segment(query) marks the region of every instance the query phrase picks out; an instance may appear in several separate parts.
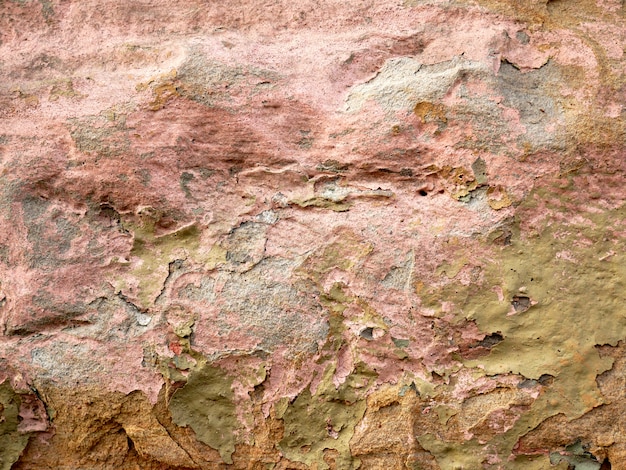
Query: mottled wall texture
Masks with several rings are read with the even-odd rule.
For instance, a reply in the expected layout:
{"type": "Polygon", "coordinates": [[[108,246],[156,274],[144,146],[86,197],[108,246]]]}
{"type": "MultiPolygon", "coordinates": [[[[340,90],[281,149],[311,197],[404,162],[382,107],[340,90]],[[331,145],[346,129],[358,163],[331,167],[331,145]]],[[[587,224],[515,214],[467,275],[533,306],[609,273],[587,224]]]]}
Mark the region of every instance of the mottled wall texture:
{"type": "Polygon", "coordinates": [[[166,470],[170,469],[333,470],[626,469],[626,6],[619,0],[0,0],[0,470],[166,470]]]}

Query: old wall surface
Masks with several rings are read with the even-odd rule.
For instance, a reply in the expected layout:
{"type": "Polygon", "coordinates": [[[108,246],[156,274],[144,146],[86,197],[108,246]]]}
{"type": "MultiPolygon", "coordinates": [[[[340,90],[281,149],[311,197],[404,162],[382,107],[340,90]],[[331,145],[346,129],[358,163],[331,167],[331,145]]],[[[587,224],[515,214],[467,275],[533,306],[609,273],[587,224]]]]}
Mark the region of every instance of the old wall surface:
{"type": "Polygon", "coordinates": [[[547,469],[626,469],[626,301],[625,8],[621,0],[177,0],[0,0],[0,469],[547,469]]]}

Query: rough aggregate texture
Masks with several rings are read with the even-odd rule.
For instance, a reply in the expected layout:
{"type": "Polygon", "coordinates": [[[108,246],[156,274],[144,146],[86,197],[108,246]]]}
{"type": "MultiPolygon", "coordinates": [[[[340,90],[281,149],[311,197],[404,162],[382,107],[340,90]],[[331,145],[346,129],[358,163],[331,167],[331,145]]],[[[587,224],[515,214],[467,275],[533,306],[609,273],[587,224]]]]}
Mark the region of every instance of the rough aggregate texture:
{"type": "Polygon", "coordinates": [[[0,0],[0,469],[252,469],[597,470],[626,468],[625,346],[626,342],[626,24],[620,0],[329,0],[143,1],[0,0]]]}

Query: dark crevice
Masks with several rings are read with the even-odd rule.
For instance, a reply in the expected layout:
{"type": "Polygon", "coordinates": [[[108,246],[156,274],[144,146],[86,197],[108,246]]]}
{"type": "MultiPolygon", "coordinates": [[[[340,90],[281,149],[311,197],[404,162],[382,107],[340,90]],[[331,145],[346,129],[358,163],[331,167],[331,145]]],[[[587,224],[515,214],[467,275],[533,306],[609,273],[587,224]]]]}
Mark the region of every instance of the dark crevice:
{"type": "Polygon", "coordinates": [[[144,313],[148,310],[147,309],[143,309],[138,306],[128,299],[125,295],[120,292],[116,294],[119,299],[125,304],[135,313],[144,313]]]}
{"type": "Polygon", "coordinates": [[[368,327],[364,329],[359,333],[361,337],[369,341],[370,341],[374,339],[373,334],[373,329],[372,327],[368,327]]]}
{"type": "Polygon", "coordinates": [[[155,300],[155,305],[159,304],[164,296],[167,289],[170,284],[171,284],[173,275],[174,273],[182,268],[185,260],[181,259],[177,259],[169,263],[168,268],[168,274],[166,278],[163,283],[163,285],[159,294],[155,300]]]}
{"type": "Polygon", "coordinates": [[[517,296],[513,296],[511,303],[516,313],[521,313],[527,311],[531,306],[531,301],[529,297],[523,296],[519,296],[515,295],[517,296]]]}
{"type": "Polygon", "coordinates": [[[496,332],[489,335],[485,336],[485,338],[479,342],[472,347],[483,347],[488,349],[491,348],[504,340],[503,336],[500,332],[496,332]]]}

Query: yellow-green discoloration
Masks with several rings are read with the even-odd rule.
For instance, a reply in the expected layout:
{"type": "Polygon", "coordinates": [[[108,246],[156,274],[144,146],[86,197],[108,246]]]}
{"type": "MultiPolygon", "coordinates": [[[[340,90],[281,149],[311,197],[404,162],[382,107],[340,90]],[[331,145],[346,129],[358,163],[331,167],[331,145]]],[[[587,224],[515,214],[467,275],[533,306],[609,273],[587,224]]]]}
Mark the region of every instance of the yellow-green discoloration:
{"type": "Polygon", "coordinates": [[[498,298],[497,291],[482,289],[483,295],[468,295],[462,308],[467,318],[474,319],[483,331],[501,333],[505,339],[493,348],[489,356],[467,365],[481,365],[488,374],[513,373],[536,379],[546,373],[556,376],[555,389],[564,384],[561,400],[569,403],[562,411],[573,418],[601,403],[594,377],[611,367],[610,358],[601,359],[594,346],[601,344],[616,344],[626,334],[626,312],[623,307],[626,270],[623,249],[619,250],[606,236],[607,229],[625,218],[626,210],[622,209],[601,214],[588,214],[588,219],[580,224],[557,224],[546,227],[542,233],[528,240],[514,240],[511,245],[502,249],[500,260],[486,267],[486,281],[494,289],[502,289],[502,300],[498,298]],[[615,255],[605,258],[606,253],[613,251],[615,255]]]}
{"type": "Polygon", "coordinates": [[[239,428],[234,401],[234,393],[232,389],[232,379],[219,369],[208,364],[203,367],[191,373],[185,386],[175,392],[169,404],[169,408],[174,422],[180,426],[190,426],[196,434],[198,440],[218,450],[224,462],[231,464],[232,460],[231,456],[235,449],[235,431],[239,428]]]}
{"type": "MultiPolygon", "coordinates": [[[[509,430],[491,440],[489,450],[479,445],[476,439],[460,443],[443,442],[431,435],[419,437],[420,443],[435,455],[441,465],[461,465],[465,468],[478,468],[487,453],[495,452],[502,458],[507,458],[520,437],[549,417],[561,413],[573,420],[605,402],[596,384],[596,376],[612,368],[612,358],[599,356],[596,345],[615,345],[626,336],[626,266],[624,239],[618,236],[626,216],[626,205],[612,210],[583,212],[584,217],[569,218],[567,205],[573,195],[556,188],[534,191],[517,212],[521,215],[528,210],[546,212],[546,219],[533,233],[520,235],[515,227],[510,246],[500,247],[493,259],[472,261],[483,265],[484,281],[466,287],[452,282],[438,292],[440,299],[454,302],[458,315],[475,322],[484,333],[500,333],[504,339],[492,347],[489,356],[463,362],[468,367],[474,367],[486,375],[517,374],[526,378],[537,379],[546,373],[555,377],[553,383],[542,388],[540,394],[509,430]]],[[[528,468],[520,464],[510,468],[528,468]]]]}
{"type": "Polygon", "coordinates": [[[285,434],[279,445],[283,454],[289,459],[311,465],[317,464],[319,469],[329,469],[323,457],[325,449],[335,449],[338,453],[336,464],[338,470],[358,468],[360,464],[358,460],[351,457],[349,443],[354,433],[354,428],[363,417],[366,409],[365,393],[377,375],[361,363],[339,388],[335,388],[332,379],[335,369],[334,365],[328,368],[322,381],[313,395],[308,389],[301,393],[293,403],[289,404],[281,415],[285,425],[285,434]]]}
{"type": "Polygon", "coordinates": [[[334,200],[322,197],[312,197],[307,199],[296,199],[290,202],[294,204],[304,208],[310,207],[314,207],[326,209],[329,209],[336,212],[344,212],[349,210],[352,204],[350,202],[334,201],[334,200]]]}
{"type": "Polygon", "coordinates": [[[155,235],[155,227],[156,219],[146,215],[139,223],[124,222],[124,228],[134,233],[134,243],[130,254],[139,261],[131,273],[139,280],[139,288],[138,297],[143,307],[150,307],[158,296],[169,273],[168,269],[169,263],[177,259],[185,259],[189,256],[193,255],[195,261],[204,263],[210,269],[226,261],[226,250],[216,245],[209,250],[201,253],[200,230],[193,224],[185,226],[173,232],[160,236],[155,235]]]}
{"type": "Polygon", "coordinates": [[[171,234],[158,238],[154,236],[154,227],[151,223],[146,225],[132,227],[135,236],[131,256],[141,259],[133,273],[139,280],[139,296],[142,306],[146,307],[153,303],[161,289],[168,274],[167,264],[175,259],[175,251],[180,249],[179,258],[183,258],[191,251],[197,250],[199,245],[199,232],[195,226],[186,227],[171,234]]]}
{"type": "Polygon", "coordinates": [[[0,470],[10,470],[13,464],[17,461],[28,442],[29,436],[18,433],[20,399],[18,394],[16,394],[8,382],[0,383],[0,470]]]}
{"type": "Polygon", "coordinates": [[[482,463],[485,447],[486,446],[477,444],[474,440],[462,443],[449,443],[441,441],[431,434],[426,434],[419,437],[418,441],[423,448],[427,450],[435,456],[440,467],[447,470],[460,469],[477,469],[482,468],[482,463]]]}

